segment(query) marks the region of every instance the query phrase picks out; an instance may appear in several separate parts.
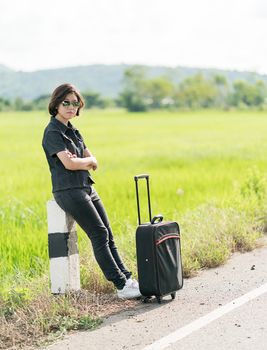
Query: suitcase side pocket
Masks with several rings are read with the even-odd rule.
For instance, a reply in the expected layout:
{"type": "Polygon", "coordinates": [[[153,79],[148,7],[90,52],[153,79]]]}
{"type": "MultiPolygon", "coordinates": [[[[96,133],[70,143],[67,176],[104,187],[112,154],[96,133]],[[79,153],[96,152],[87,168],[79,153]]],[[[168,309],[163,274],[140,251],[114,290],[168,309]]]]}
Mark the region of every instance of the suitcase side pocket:
{"type": "Polygon", "coordinates": [[[180,237],[179,233],[175,232],[170,232],[163,235],[157,239],[156,244],[156,251],[157,257],[159,290],[161,295],[168,294],[182,288],[183,284],[182,270],[182,266],[180,248],[180,237]]]}

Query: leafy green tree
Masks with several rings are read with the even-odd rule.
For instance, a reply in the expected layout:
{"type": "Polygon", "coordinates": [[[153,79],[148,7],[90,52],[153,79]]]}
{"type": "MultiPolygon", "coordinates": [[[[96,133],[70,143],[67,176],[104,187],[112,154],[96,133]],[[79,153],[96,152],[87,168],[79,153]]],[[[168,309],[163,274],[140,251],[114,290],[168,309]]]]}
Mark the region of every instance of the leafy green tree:
{"type": "Polygon", "coordinates": [[[147,81],[146,88],[146,94],[150,100],[152,102],[149,104],[151,108],[160,108],[172,105],[173,101],[174,87],[171,81],[163,77],[156,77],[158,78],[151,79],[147,81]]]}
{"type": "Polygon", "coordinates": [[[231,104],[236,107],[248,106],[249,107],[261,107],[265,102],[267,95],[266,85],[262,81],[258,81],[254,84],[251,84],[244,81],[236,81],[233,85],[233,91],[230,97],[231,104]]]}
{"type": "Polygon", "coordinates": [[[10,109],[11,103],[9,100],[2,97],[0,97],[0,111],[6,110],[10,109]]]}
{"type": "Polygon", "coordinates": [[[145,69],[141,66],[134,66],[129,68],[124,71],[124,80],[123,82],[124,86],[124,90],[120,93],[119,97],[119,101],[120,105],[128,109],[129,111],[134,112],[144,111],[147,110],[149,101],[147,94],[147,86],[145,76],[145,69]]]}
{"type": "Polygon", "coordinates": [[[213,76],[213,82],[217,90],[217,95],[215,101],[215,106],[221,108],[227,108],[228,106],[229,87],[228,84],[226,77],[218,74],[213,76]]]}
{"type": "Polygon", "coordinates": [[[197,74],[187,78],[179,85],[177,93],[175,94],[176,104],[178,107],[197,108],[208,108],[214,106],[217,93],[216,88],[212,81],[207,79],[201,74],[197,74]]]}
{"type": "Polygon", "coordinates": [[[39,110],[47,110],[50,98],[50,95],[46,94],[44,94],[33,100],[33,108],[39,110]]]}
{"type": "Polygon", "coordinates": [[[34,109],[33,105],[31,101],[26,101],[28,102],[24,102],[22,106],[22,109],[20,110],[25,111],[30,111],[34,109]]]}
{"type": "Polygon", "coordinates": [[[23,103],[23,99],[19,97],[17,97],[14,101],[13,106],[14,104],[14,109],[20,111],[18,110],[22,110],[23,103]]]}
{"type": "Polygon", "coordinates": [[[91,107],[106,108],[111,103],[110,100],[103,98],[99,93],[91,91],[87,91],[82,93],[83,97],[85,101],[85,108],[93,108],[91,107]]]}
{"type": "Polygon", "coordinates": [[[28,111],[33,110],[33,103],[30,101],[24,101],[22,98],[18,97],[17,97],[14,102],[13,104],[13,108],[18,111],[28,111]]]}

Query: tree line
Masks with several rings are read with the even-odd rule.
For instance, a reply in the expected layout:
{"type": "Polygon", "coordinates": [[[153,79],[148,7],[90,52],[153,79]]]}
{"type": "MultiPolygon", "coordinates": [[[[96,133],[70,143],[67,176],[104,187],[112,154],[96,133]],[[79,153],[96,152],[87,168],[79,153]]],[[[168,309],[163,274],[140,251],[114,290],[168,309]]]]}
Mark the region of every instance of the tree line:
{"type": "MultiPolygon", "coordinates": [[[[47,110],[50,98],[50,95],[42,95],[37,98],[30,101],[23,100],[20,96],[12,100],[7,99],[0,96],[0,111],[5,111],[9,110],[14,111],[20,111],[43,110],[47,110]]],[[[110,99],[102,97],[99,93],[95,92],[82,92],[85,102],[86,108],[90,108],[94,107],[101,108],[106,108],[110,106],[114,105],[113,101],[110,99]]]]}
{"type": "Polygon", "coordinates": [[[267,88],[265,83],[261,80],[251,83],[241,80],[235,81],[230,85],[224,75],[215,75],[208,78],[199,73],[186,78],[178,84],[173,83],[170,78],[165,77],[147,78],[145,70],[140,66],[135,66],[126,70],[124,74],[124,89],[119,97],[120,104],[130,111],[145,111],[151,109],[169,108],[182,109],[217,108],[224,109],[237,108],[241,109],[246,108],[263,108],[267,107],[267,88]]]}
{"type": "MultiPolygon", "coordinates": [[[[141,66],[134,66],[124,70],[123,84],[123,88],[119,96],[113,99],[101,96],[99,93],[92,91],[86,91],[82,92],[85,102],[86,108],[94,108],[121,107],[125,108],[129,111],[136,112],[157,109],[205,109],[209,108],[226,109],[236,108],[239,109],[256,108],[261,109],[267,108],[267,86],[263,81],[259,80],[253,83],[242,80],[237,80],[230,84],[227,80],[225,76],[216,74],[210,77],[206,77],[200,73],[187,77],[179,83],[174,83],[170,77],[159,77],[149,78],[145,68],[141,66]]],[[[16,110],[21,111],[40,110],[47,109],[50,95],[43,95],[31,101],[26,101],[19,97],[13,100],[0,97],[0,110],[16,110]]]]}

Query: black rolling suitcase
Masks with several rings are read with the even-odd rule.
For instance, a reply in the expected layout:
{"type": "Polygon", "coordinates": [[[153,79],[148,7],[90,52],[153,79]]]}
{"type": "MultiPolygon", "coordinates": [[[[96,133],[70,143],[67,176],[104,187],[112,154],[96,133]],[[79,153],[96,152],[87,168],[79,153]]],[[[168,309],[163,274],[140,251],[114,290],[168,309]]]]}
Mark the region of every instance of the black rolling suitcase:
{"type": "Polygon", "coordinates": [[[146,302],[150,297],[155,296],[160,304],[163,296],[170,294],[173,300],[175,297],[176,291],[182,288],[183,284],[182,264],[181,255],[180,234],[179,225],[175,222],[163,222],[163,215],[155,215],[152,220],[151,211],[149,184],[149,175],[144,174],[135,176],[136,192],[138,216],[139,225],[136,232],[136,242],[137,262],[139,285],[141,294],[146,297],[144,301],[146,302]],[[148,204],[149,215],[150,223],[141,224],[139,199],[138,188],[138,179],[146,179],[147,186],[148,204]]]}

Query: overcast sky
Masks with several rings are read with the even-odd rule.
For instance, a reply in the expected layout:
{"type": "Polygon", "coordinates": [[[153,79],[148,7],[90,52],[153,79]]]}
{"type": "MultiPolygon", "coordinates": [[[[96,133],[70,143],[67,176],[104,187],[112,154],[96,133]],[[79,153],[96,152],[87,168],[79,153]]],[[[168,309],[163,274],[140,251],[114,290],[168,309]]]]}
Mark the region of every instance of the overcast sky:
{"type": "Polygon", "coordinates": [[[0,0],[1,7],[0,16],[0,63],[17,70],[32,70],[101,63],[110,64],[148,64],[153,65],[206,67],[255,71],[267,74],[267,0],[72,0],[0,0]]]}

